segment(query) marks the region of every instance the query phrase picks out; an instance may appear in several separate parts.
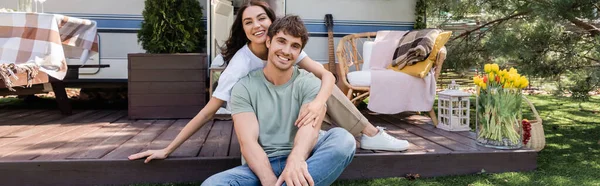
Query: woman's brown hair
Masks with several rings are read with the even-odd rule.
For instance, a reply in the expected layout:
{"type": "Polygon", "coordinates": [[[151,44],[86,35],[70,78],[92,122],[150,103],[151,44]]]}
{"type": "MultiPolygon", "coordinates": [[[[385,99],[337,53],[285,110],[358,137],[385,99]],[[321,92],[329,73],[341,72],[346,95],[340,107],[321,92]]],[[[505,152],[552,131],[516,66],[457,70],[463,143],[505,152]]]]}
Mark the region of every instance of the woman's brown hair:
{"type": "Polygon", "coordinates": [[[257,6],[262,7],[265,11],[267,15],[271,20],[273,22],[276,18],[275,13],[270,8],[266,2],[259,0],[248,0],[250,1],[245,1],[238,11],[234,21],[231,28],[231,32],[229,37],[224,46],[221,47],[221,53],[225,61],[229,62],[236,52],[249,42],[249,40],[246,35],[243,28],[242,17],[243,13],[248,7],[253,6],[257,6]]]}

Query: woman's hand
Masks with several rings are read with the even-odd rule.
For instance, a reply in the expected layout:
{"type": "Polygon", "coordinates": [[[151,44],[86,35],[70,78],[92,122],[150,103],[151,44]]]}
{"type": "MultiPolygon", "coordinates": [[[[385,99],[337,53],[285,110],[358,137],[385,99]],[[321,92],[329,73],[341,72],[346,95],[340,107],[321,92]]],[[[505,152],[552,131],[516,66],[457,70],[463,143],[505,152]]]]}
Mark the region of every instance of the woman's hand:
{"type": "Polygon", "coordinates": [[[142,158],[147,157],[144,162],[144,163],[148,163],[149,162],[153,159],[166,159],[169,154],[166,149],[162,149],[158,150],[149,150],[135,154],[128,156],[129,160],[133,160],[142,158]]]}
{"type": "Polygon", "coordinates": [[[317,117],[322,114],[325,110],[325,104],[321,102],[317,101],[312,101],[302,106],[300,112],[299,116],[294,125],[298,127],[304,126],[307,125],[316,126],[317,117]]]}

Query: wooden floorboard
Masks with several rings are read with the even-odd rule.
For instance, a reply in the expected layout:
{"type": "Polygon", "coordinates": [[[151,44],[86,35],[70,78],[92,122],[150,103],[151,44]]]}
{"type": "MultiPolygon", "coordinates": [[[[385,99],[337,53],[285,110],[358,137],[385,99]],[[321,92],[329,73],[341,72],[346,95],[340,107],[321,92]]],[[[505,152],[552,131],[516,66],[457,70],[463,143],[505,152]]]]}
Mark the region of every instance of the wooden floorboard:
{"type": "Polygon", "coordinates": [[[467,131],[462,131],[460,132],[455,132],[458,134],[469,138],[475,140],[476,138],[476,134],[475,132],[467,131]]]}
{"type": "Polygon", "coordinates": [[[448,153],[452,151],[452,150],[438,144],[422,137],[411,133],[393,124],[401,121],[391,122],[381,119],[377,116],[373,116],[367,115],[366,117],[375,125],[379,125],[388,127],[388,132],[396,134],[398,138],[407,140],[411,143],[420,146],[426,152],[444,153],[448,153]]]}
{"type": "MultiPolygon", "coordinates": [[[[61,123],[55,123],[44,125],[31,126],[15,131],[12,133],[5,136],[1,139],[0,140],[0,147],[2,147],[11,143],[25,139],[30,136],[35,136],[38,134],[46,134],[42,132],[44,132],[48,130],[55,129],[58,127],[64,126],[63,122],[59,122],[61,123]]],[[[91,118],[90,117],[90,116],[87,117],[83,120],[91,118]]],[[[69,129],[75,128],[73,127],[69,127],[69,129]]],[[[3,153],[7,153],[5,150],[3,153]]],[[[63,130],[58,130],[61,131],[63,130]]]]}
{"type": "Polygon", "coordinates": [[[410,124],[406,124],[403,122],[397,122],[397,119],[392,117],[388,115],[378,115],[378,117],[382,119],[392,123],[397,126],[408,131],[409,132],[421,137],[438,144],[454,151],[470,151],[477,150],[473,147],[471,147],[455,141],[444,136],[441,136],[430,131],[414,126],[410,124]]]}
{"type": "Polygon", "coordinates": [[[171,125],[148,145],[147,147],[141,150],[141,152],[148,150],[154,150],[166,148],[175,138],[187,123],[188,122],[186,122],[182,120],[177,120],[171,125]]]}
{"type": "MultiPolygon", "coordinates": [[[[195,133],[178,148],[172,153],[171,153],[170,157],[196,157],[205,143],[208,136],[213,126],[214,121],[210,121],[205,124],[195,133]]],[[[187,123],[191,120],[187,119],[181,119],[177,121],[180,122],[187,123]]]]}
{"type": "Polygon", "coordinates": [[[219,120],[215,121],[206,141],[205,144],[200,151],[199,157],[218,157],[227,156],[229,148],[229,144],[231,139],[231,134],[233,125],[232,121],[226,121],[219,120]]]}
{"type": "Polygon", "coordinates": [[[128,125],[126,117],[126,112],[114,113],[119,115],[118,120],[113,122],[108,123],[104,123],[99,129],[89,133],[71,141],[67,144],[60,148],[65,148],[78,149],[69,153],[65,153],[66,157],[62,155],[61,159],[85,159],[80,157],[87,155],[88,152],[90,152],[99,147],[98,145],[111,136],[115,133],[121,130],[128,125]]]}
{"type": "Polygon", "coordinates": [[[50,160],[63,159],[73,153],[79,149],[73,146],[76,142],[70,142],[90,132],[100,129],[101,127],[109,122],[119,119],[109,116],[116,111],[99,111],[87,117],[81,121],[68,124],[64,124],[51,130],[49,130],[44,134],[48,134],[48,138],[55,138],[49,143],[44,146],[48,147],[51,150],[41,154],[32,158],[36,160],[50,160]]]}
{"type": "Polygon", "coordinates": [[[21,131],[32,127],[33,126],[46,122],[54,120],[63,117],[62,115],[54,114],[52,113],[54,112],[45,112],[47,113],[42,113],[35,117],[31,117],[30,120],[23,121],[15,125],[9,125],[11,124],[4,125],[0,125],[1,128],[2,126],[2,130],[0,130],[0,138],[15,132],[17,131],[21,131]]]}
{"type": "Polygon", "coordinates": [[[3,108],[0,104],[0,117],[5,117],[3,116],[9,115],[13,113],[19,112],[21,110],[19,109],[13,109],[3,108]]]}
{"type": "Polygon", "coordinates": [[[229,149],[229,153],[228,156],[237,157],[241,157],[241,151],[239,142],[235,131],[233,127],[232,128],[231,137],[229,149]]]}
{"type": "Polygon", "coordinates": [[[29,113],[20,113],[22,117],[15,118],[9,119],[10,115],[3,118],[0,118],[2,121],[0,121],[0,126],[8,126],[12,125],[23,126],[29,125],[33,122],[37,120],[45,118],[47,116],[52,115],[56,115],[55,112],[57,111],[47,111],[35,112],[34,110],[35,114],[29,113]]]}
{"type": "Polygon", "coordinates": [[[126,159],[129,155],[137,153],[144,149],[158,136],[166,129],[176,121],[174,120],[158,120],[153,123],[135,136],[108,154],[101,158],[104,159],[126,159]]]}
{"type": "MultiPolygon", "coordinates": [[[[448,131],[436,128],[436,127],[430,124],[426,123],[422,123],[418,124],[413,124],[413,125],[432,132],[441,136],[443,136],[476,149],[478,151],[496,151],[496,149],[489,148],[477,145],[475,141],[471,138],[469,136],[465,136],[463,131],[462,133],[461,131],[462,135],[457,132],[448,131]]],[[[404,119],[404,117],[397,115],[396,115],[391,116],[397,119],[402,120],[404,119]]]]}
{"type": "MultiPolygon", "coordinates": [[[[36,136],[37,139],[31,139],[19,141],[23,143],[27,148],[2,157],[3,160],[28,160],[36,158],[39,160],[44,160],[63,159],[73,153],[77,152],[81,149],[89,148],[91,144],[89,141],[97,137],[90,134],[108,126],[112,122],[120,118],[125,116],[125,113],[120,111],[110,111],[108,112],[97,115],[99,118],[91,123],[77,123],[68,127],[74,127],[74,129],[70,130],[66,127],[57,127],[56,130],[49,130],[40,135],[36,136]]],[[[12,144],[13,148],[16,144],[12,144]]]]}
{"type": "Polygon", "coordinates": [[[34,116],[34,115],[42,112],[46,112],[48,110],[22,110],[21,112],[13,113],[4,117],[0,118],[0,123],[5,124],[3,123],[8,123],[9,121],[14,120],[22,121],[27,119],[27,117],[34,116]]]}
{"type": "Polygon", "coordinates": [[[112,124],[117,125],[123,124],[126,126],[112,134],[105,135],[107,138],[92,147],[88,148],[84,151],[79,151],[82,153],[77,153],[70,156],[69,158],[76,159],[99,159],[114,150],[152,124],[155,120],[140,120],[136,121],[130,120],[121,120],[112,124]]]}
{"type": "MultiPolygon", "coordinates": [[[[20,113],[24,113],[28,111],[29,110],[21,109],[4,109],[4,110],[0,112],[0,118],[12,117],[16,117],[13,115],[20,113]]],[[[2,121],[4,121],[3,119],[2,121]]]]}
{"type": "Polygon", "coordinates": [[[50,115],[45,117],[29,120],[22,123],[18,125],[4,126],[0,126],[3,130],[0,133],[0,138],[14,138],[18,137],[13,134],[33,128],[39,125],[48,125],[64,123],[67,123],[80,118],[92,112],[91,111],[87,111],[68,116],[66,116],[59,114],[50,115]]]}

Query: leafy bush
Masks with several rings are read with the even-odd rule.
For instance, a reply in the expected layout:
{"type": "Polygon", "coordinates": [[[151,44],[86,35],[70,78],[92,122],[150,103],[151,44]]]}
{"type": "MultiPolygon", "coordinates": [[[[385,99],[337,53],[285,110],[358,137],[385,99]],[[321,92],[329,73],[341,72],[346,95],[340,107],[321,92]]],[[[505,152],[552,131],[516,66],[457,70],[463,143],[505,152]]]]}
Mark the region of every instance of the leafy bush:
{"type": "Polygon", "coordinates": [[[143,15],[144,20],[142,21],[141,28],[138,32],[138,41],[148,53],[184,53],[201,52],[205,44],[205,29],[202,20],[203,15],[201,6],[197,0],[146,0],[143,15]]]}

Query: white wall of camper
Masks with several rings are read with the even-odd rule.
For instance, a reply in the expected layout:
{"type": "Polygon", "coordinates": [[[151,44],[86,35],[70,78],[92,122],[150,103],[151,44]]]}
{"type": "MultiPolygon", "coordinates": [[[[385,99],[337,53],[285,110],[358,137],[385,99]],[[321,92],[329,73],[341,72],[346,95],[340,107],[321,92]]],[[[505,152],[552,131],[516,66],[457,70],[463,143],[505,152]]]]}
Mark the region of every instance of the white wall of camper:
{"type": "MultiPolygon", "coordinates": [[[[44,4],[44,11],[47,12],[71,13],[92,14],[118,14],[137,15],[141,15],[144,7],[145,0],[47,0],[44,4]]],[[[0,0],[0,7],[16,9],[18,0],[0,0]]],[[[202,6],[202,7],[206,7],[206,1],[202,0],[198,0],[202,6]]],[[[206,15],[206,8],[204,8],[204,15],[206,15]]]]}
{"type": "Polygon", "coordinates": [[[414,22],[414,11],[416,3],[416,0],[287,0],[285,3],[287,14],[294,14],[299,15],[304,19],[318,19],[322,20],[325,14],[333,14],[334,19],[345,20],[366,20],[389,21],[397,21],[414,22]]]}

